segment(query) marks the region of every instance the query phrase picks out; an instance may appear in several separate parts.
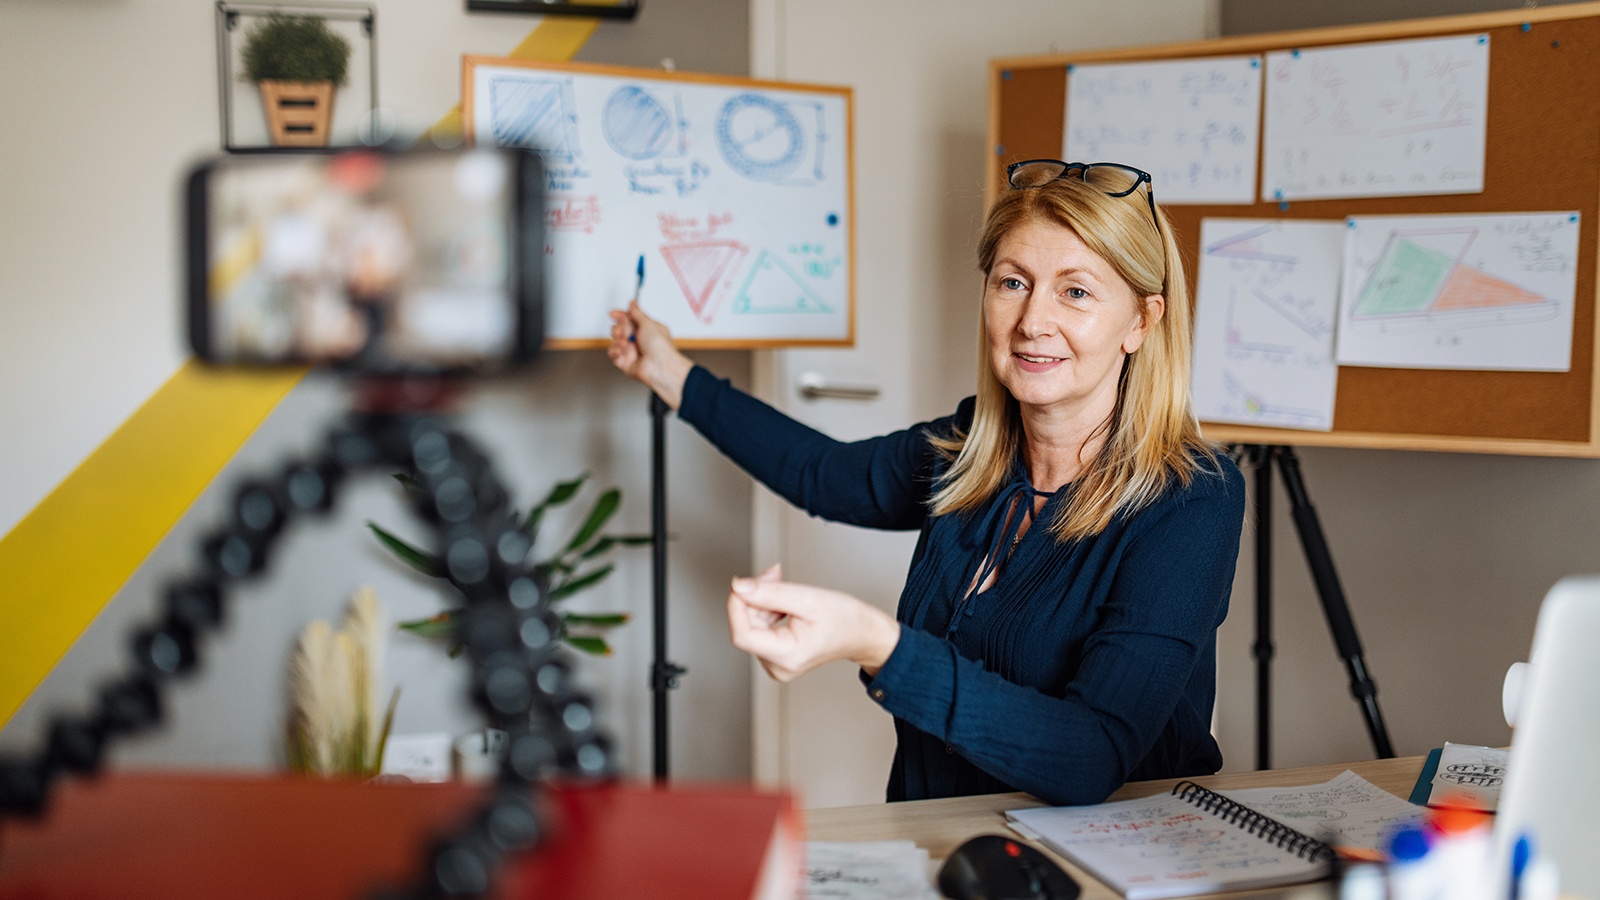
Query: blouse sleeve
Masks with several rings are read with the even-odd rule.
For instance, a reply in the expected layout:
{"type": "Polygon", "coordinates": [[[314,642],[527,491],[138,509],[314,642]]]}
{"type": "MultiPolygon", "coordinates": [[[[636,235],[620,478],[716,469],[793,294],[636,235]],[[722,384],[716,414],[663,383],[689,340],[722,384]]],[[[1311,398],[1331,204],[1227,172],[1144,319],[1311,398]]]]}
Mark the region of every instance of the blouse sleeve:
{"type": "Polygon", "coordinates": [[[1006,680],[958,654],[951,642],[904,626],[896,649],[868,686],[870,697],[916,728],[941,739],[990,775],[1053,804],[1098,804],[1127,780],[1174,714],[1199,660],[1207,659],[1226,608],[1243,518],[1243,481],[1236,467],[1226,464],[1223,477],[1201,475],[1217,487],[1162,510],[1128,545],[1092,634],[1087,639],[1078,673],[1059,698],[1006,680]]]}
{"type": "Polygon", "coordinates": [[[812,515],[848,524],[891,530],[917,529],[924,523],[937,457],[928,442],[928,433],[948,433],[952,419],[939,420],[875,438],[854,442],[840,442],[791,418],[696,366],[686,381],[678,415],[702,433],[721,452],[771,490],[812,515]]]}

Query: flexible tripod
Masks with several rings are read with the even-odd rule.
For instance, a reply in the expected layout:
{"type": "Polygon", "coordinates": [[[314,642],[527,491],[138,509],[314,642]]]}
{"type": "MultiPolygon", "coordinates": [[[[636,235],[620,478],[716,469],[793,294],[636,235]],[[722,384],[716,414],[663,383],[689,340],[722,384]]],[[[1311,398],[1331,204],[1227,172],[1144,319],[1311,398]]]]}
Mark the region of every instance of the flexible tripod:
{"type": "Polygon", "coordinates": [[[1254,467],[1255,557],[1255,639],[1252,649],[1257,678],[1257,711],[1256,715],[1257,769],[1270,769],[1271,729],[1270,680],[1273,655],[1272,623],[1272,472],[1274,460],[1288,490],[1292,516],[1333,641],[1348,670],[1350,690],[1361,710],[1378,758],[1392,758],[1395,754],[1376,698],[1377,686],[1368,673],[1361,644],[1314,507],[1310,503],[1294,450],[1288,446],[1244,445],[1242,457],[1254,467]]]}
{"type": "Polygon", "coordinates": [[[426,849],[422,876],[412,888],[374,893],[379,900],[408,900],[481,895],[490,888],[495,867],[506,854],[537,844],[547,830],[535,801],[540,782],[553,771],[588,777],[611,774],[609,741],[599,728],[591,699],[572,685],[569,668],[559,654],[561,620],[550,610],[546,588],[525,561],[533,542],[510,512],[509,495],[481,448],[433,415],[359,413],[330,431],[318,457],[287,463],[274,478],[247,479],[232,495],[226,524],[202,540],[200,571],[169,586],[157,621],[137,627],[129,642],[131,671],[103,686],[92,713],[54,717],[42,746],[31,756],[0,756],[0,818],[39,815],[47,807],[52,783],[67,774],[91,775],[99,770],[109,740],[155,727],[161,720],[165,684],[196,669],[200,636],[223,623],[229,585],[262,574],[284,526],[296,515],[327,512],[341,483],[351,474],[379,467],[409,470],[420,488],[412,496],[414,511],[431,526],[450,581],[466,605],[455,635],[472,664],[471,699],[509,738],[495,788],[479,814],[426,849]]]}

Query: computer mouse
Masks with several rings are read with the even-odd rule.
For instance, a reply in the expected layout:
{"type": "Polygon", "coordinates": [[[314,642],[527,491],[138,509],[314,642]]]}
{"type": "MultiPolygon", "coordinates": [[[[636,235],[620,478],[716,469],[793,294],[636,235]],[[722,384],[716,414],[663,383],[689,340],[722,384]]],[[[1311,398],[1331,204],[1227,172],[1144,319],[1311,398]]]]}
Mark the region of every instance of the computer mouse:
{"type": "Polygon", "coordinates": [[[1081,889],[1075,880],[1039,850],[1004,835],[988,834],[972,838],[953,851],[940,868],[937,881],[941,895],[954,900],[1073,900],[1079,896],[1081,889]]]}

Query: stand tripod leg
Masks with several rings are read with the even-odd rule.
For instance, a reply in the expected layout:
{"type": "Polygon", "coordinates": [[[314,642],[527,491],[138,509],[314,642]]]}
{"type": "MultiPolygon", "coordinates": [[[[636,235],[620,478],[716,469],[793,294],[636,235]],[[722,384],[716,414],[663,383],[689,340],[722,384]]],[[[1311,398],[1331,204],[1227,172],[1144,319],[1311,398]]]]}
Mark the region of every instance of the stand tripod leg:
{"type": "Polygon", "coordinates": [[[1256,664],[1256,770],[1271,769],[1271,668],[1275,650],[1272,639],[1272,448],[1264,445],[1250,447],[1249,458],[1254,467],[1255,607],[1255,640],[1252,646],[1252,655],[1256,664]]]}
{"type": "Polygon", "coordinates": [[[1280,446],[1268,449],[1277,459],[1290,500],[1292,516],[1307,559],[1332,637],[1349,673],[1351,693],[1361,706],[1368,730],[1379,758],[1391,758],[1395,755],[1376,699],[1377,687],[1367,671],[1362,647],[1315,510],[1306,493],[1297,458],[1292,448],[1280,446]]]}
{"type": "Polygon", "coordinates": [[[667,583],[666,560],[667,538],[666,513],[665,424],[668,406],[653,392],[650,397],[650,412],[652,420],[651,523],[652,543],[652,622],[653,656],[651,671],[653,752],[653,777],[661,782],[668,778],[668,691],[677,685],[677,678],[684,670],[667,661],[667,583]]]}

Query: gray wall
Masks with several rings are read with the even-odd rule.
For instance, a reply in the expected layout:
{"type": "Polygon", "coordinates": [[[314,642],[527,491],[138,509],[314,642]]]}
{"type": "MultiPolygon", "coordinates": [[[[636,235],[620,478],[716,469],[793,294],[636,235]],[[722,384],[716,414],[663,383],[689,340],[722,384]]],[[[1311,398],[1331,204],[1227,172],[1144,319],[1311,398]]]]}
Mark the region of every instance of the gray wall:
{"type": "Polygon", "coordinates": [[[1308,28],[1400,20],[1524,8],[1530,6],[1554,6],[1583,1],[1579,0],[1546,0],[1536,3],[1531,0],[1372,0],[1333,0],[1329,2],[1303,2],[1299,0],[1219,0],[1221,35],[1251,34],[1308,28]]]}
{"type": "MultiPolygon", "coordinates": [[[[1500,715],[1500,684],[1508,664],[1527,657],[1540,600],[1562,575],[1600,570],[1600,461],[1336,449],[1299,450],[1306,486],[1319,514],[1365,650],[1395,748],[1401,755],[1422,753],[1447,741],[1504,746],[1511,736],[1500,715]]],[[[1322,613],[1288,510],[1282,480],[1275,481],[1273,527],[1276,640],[1274,766],[1344,761],[1372,755],[1373,750],[1322,613]]],[[[1230,615],[1221,635],[1217,728],[1230,770],[1252,769],[1255,759],[1253,633],[1254,576],[1252,538],[1247,530],[1230,615]]],[[[1226,35],[1516,8],[1522,3],[1463,0],[1386,0],[1379,2],[1301,3],[1286,0],[1221,0],[1221,24],[1226,35]]]]}

